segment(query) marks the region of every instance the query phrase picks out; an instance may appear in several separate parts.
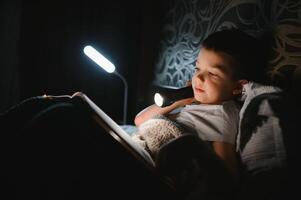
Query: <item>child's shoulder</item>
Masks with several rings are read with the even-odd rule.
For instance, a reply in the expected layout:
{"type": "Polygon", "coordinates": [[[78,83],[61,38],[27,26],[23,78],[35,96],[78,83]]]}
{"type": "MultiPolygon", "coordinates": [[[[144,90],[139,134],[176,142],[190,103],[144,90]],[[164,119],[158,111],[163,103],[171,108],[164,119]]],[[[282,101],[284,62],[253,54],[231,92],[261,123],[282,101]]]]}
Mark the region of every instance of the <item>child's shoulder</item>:
{"type": "Polygon", "coordinates": [[[198,114],[204,113],[213,115],[218,116],[231,117],[235,116],[239,114],[240,107],[238,103],[236,101],[232,100],[228,101],[226,101],[221,104],[197,104],[187,105],[183,108],[182,112],[195,113],[200,113],[198,114]]]}
{"type": "Polygon", "coordinates": [[[225,101],[220,105],[224,108],[230,108],[237,109],[239,110],[241,106],[241,103],[239,101],[233,100],[227,100],[229,101],[225,101]]]}
{"type": "Polygon", "coordinates": [[[227,100],[229,101],[225,101],[220,104],[208,104],[196,103],[188,105],[187,105],[183,108],[188,109],[197,109],[214,110],[227,109],[229,108],[237,110],[235,109],[238,109],[239,110],[241,106],[240,106],[239,102],[238,102],[234,100],[227,100]]]}
{"type": "Polygon", "coordinates": [[[227,116],[229,117],[227,118],[235,118],[235,119],[239,116],[240,108],[241,110],[241,106],[238,101],[232,100],[227,101],[223,102],[223,103],[220,109],[221,109],[223,114],[227,116]]]}

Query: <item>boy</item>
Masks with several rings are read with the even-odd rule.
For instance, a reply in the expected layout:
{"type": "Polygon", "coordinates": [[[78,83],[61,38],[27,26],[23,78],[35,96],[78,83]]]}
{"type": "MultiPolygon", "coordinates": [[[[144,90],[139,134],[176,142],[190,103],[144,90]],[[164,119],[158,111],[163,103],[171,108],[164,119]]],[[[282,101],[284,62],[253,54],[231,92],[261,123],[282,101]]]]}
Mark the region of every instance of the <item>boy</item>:
{"type": "Polygon", "coordinates": [[[258,40],[237,29],[223,30],[212,34],[203,41],[201,49],[197,58],[195,72],[191,82],[194,93],[194,98],[183,99],[176,102],[169,106],[162,108],[155,105],[150,106],[138,113],[135,119],[136,126],[140,127],[150,119],[160,115],[173,120],[188,133],[196,133],[201,139],[210,143],[215,153],[223,160],[230,171],[235,177],[237,174],[237,165],[235,149],[235,142],[238,128],[239,114],[239,107],[235,101],[241,94],[243,86],[248,80],[257,81],[262,78],[253,72],[264,70],[264,59],[263,55],[260,51],[258,40]],[[182,109],[177,113],[172,112],[180,107],[182,109]]]}

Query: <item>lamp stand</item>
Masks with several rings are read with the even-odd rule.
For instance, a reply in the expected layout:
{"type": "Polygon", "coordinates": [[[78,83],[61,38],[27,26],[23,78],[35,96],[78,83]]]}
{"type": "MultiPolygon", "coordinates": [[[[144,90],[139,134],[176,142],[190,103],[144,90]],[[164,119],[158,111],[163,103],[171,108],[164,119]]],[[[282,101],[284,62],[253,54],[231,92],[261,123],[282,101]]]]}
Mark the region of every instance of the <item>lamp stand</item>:
{"type": "Polygon", "coordinates": [[[124,103],[123,107],[124,105],[123,112],[123,125],[126,125],[127,119],[127,106],[128,90],[128,85],[126,79],[120,74],[116,71],[112,72],[115,74],[123,81],[124,85],[124,103]]]}

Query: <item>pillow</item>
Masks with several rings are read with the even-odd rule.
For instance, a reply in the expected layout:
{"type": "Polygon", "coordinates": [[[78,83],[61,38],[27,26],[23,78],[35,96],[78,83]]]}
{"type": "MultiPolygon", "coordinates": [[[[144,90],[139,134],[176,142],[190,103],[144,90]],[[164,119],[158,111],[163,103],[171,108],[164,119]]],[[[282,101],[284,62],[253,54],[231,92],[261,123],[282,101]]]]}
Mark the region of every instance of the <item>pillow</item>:
{"type": "Polygon", "coordinates": [[[259,84],[252,82],[250,82],[244,85],[242,98],[244,102],[239,114],[240,118],[239,123],[239,129],[237,139],[237,151],[239,154],[244,168],[249,174],[254,174],[276,168],[282,167],[286,165],[286,150],[284,145],[282,129],[280,125],[280,120],[271,104],[274,101],[280,99],[282,90],[280,88],[273,86],[268,86],[259,84]]]}

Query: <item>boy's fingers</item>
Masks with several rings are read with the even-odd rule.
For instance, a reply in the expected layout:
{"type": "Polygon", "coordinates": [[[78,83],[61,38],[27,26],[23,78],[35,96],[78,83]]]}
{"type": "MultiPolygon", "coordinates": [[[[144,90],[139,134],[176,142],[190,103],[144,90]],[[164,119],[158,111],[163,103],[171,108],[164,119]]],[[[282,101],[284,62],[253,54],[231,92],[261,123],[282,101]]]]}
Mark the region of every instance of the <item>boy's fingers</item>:
{"type": "Polygon", "coordinates": [[[186,86],[191,86],[192,84],[192,82],[191,81],[187,81],[186,84],[186,86]]]}

